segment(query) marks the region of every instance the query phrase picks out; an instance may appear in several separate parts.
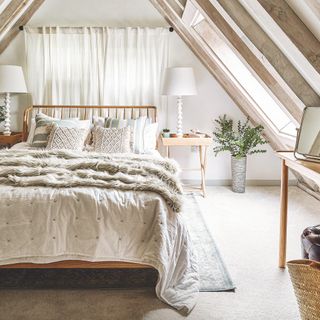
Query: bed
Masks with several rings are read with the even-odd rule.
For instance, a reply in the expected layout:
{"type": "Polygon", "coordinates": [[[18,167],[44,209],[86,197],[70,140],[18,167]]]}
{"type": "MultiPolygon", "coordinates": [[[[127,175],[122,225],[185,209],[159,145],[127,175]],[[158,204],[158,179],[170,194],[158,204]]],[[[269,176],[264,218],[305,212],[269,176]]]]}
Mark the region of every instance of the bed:
{"type": "MultiPolygon", "coordinates": [[[[199,289],[199,282],[196,260],[183,219],[183,206],[177,210],[178,200],[175,193],[179,187],[171,174],[174,170],[174,163],[160,157],[159,153],[144,155],[102,155],[94,153],[89,156],[70,152],[59,153],[55,152],[35,151],[24,142],[12,150],[1,151],[0,176],[0,268],[140,268],[155,268],[160,273],[156,289],[157,297],[177,309],[189,312],[194,307],[199,289]],[[73,184],[74,176],[67,185],[61,185],[61,181],[66,184],[70,175],[68,171],[62,180],[59,173],[59,185],[38,183],[26,184],[21,170],[27,167],[38,170],[54,162],[52,170],[56,173],[58,166],[61,171],[61,162],[70,165],[70,161],[79,164],[80,160],[83,167],[95,163],[124,168],[120,180],[104,181],[104,168],[97,170],[98,178],[87,179],[86,185],[73,184]],[[137,176],[138,181],[131,181],[129,177],[122,177],[133,167],[145,171],[137,176]],[[13,162],[19,172],[15,177],[15,181],[6,171],[13,162]],[[165,180],[166,185],[175,186],[168,191],[158,186],[165,180]],[[119,189],[117,185],[126,186],[119,189]],[[41,165],[36,167],[37,160],[41,165]],[[21,159],[19,165],[15,163],[21,159]],[[170,168],[169,172],[162,172],[170,168]],[[149,173],[154,176],[148,178],[149,173]],[[115,181],[117,188],[113,187],[115,181]]],[[[31,119],[39,112],[62,119],[76,117],[80,119],[91,119],[95,116],[128,119],[146,116],[155,122],[157,118],[156,106],[34,106],[25,110],[23,128],[23,141],[27,140],[31,119]]],[[[84,167],[79,169],[83,175],[84,167]]]]}

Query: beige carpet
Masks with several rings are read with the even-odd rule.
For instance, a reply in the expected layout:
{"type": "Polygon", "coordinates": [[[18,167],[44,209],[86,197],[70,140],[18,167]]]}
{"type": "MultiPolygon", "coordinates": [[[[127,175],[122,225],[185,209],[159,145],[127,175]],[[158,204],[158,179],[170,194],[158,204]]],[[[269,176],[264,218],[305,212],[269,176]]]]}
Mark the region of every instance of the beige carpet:
{"type": "MultiPolygon", "coordinates": [[[[277,320],[292,320],[299,319],[295,300],[287,272],[277,269],[279,187],[249,187],[246,194],[235,194],[225,187],[209,187],[207,199],[199,199],[205,218],[237,287],[236,293],[201,293],[196,307],[188,317],[184,317],[166,305],[157,300],[152,290],[138,290],[126,291],[118,290],[46,291],[0,291],[0,320],[51,320],[66,319],[70,320],[131,319],[195,319],[199,320],[212,319],[244,320],[248,319],[277,320]]],[[[319,202],[296,187],[290,187],[290,200],[288,258],[300,258],[299,236],[305,226],[316,224],[320,222],[320,209],[319,202]]]]}

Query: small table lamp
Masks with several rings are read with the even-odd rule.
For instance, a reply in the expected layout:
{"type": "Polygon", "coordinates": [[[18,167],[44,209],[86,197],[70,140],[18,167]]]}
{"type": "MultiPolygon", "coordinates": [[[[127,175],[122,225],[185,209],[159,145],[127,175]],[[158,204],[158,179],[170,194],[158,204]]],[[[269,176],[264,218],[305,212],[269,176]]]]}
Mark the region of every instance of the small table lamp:
{"type": "Polygon", "coordinates": [[[27,90],[23,73],[22,67],[13,65],[0,65],[0,93],[5,93],[5,119],[4,130],[3,134],[7,136],[11,136],[10,125],[10,93],[27,93],[27,90]]]}
{"type": "Polygon", "coordinates": [[[162,95],[173,96],[177,96],[178,117],[177,122],[177,137],[183,137],[182,120],[183,117],[182,112],[182,107],[183,105],[182,96],[196,95],[197,93],[193,69],[190,67],[175,67],[171,68],[167,68],[165,74],[162,91],[162,95]]]}

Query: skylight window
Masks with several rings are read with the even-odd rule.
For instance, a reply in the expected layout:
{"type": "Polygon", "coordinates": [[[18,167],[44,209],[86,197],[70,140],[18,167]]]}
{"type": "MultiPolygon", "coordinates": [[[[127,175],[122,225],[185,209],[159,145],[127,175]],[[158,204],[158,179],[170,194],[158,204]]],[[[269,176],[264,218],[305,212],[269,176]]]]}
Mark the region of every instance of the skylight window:
{"type": "MultiPolygon", "coordinates": [[[[210,28],[210,47],[236,80],[252,99],[257,108],[257,110],[261,115],[269,124],[277,134],[282,134],[294,138],[296,135],[296,126],[288,114],[284,111],[285,109],[277,99],[258,81],[248,68],[225,42],[210,28]]],[[[208,36],[208,31],[202,34],[201,30],[196,27],[194,29],[207,41],[205,38],[208,36]]]]}

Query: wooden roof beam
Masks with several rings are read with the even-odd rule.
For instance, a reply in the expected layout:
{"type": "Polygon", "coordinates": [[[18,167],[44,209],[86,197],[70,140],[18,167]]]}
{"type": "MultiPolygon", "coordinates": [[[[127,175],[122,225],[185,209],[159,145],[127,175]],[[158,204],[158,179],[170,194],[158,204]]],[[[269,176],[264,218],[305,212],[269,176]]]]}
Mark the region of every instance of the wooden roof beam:
{"type": "MultiPolygon", "coordinates": [[[[264,8],[257,0],[239,0],[239,2],[260,26],[264,31],[282,52],[308,83],[316,94],[320,96],[320,75],[314,67],[296,46],[281,28],[273,19],[264,8]]],[[[283,0],[276,0],[275,4],[276,3],[283,3],[283,0]]],[[[284,10],[286,11],[282,11],[284,16],[287,9],[284,10]]],[[[292,11],[288,5],[288,10],[292,11]]]]}
{"type": "MultiPolygon", "coordinates": [[[[19,15],[13,16],[11,16],[10,21],[7,26],[7,29],[3,30],[3,31],[0,35],[0,54],[6,49],[11,42],[17,35],[20,32],[19,27],[25,25],[30,19],[33,15],[38,9],[44,1],[45,0],[33,0],[32,2],[27,3],[28,7],[22,6],[21,7],[19,13],[19,15]]],[[[26,1],[20,1],[21,3],[26,1]]]]}
{"type": "Polygon", "coordinates": [[[305,106],[320,106],[320,99],[317,93],[304,78],[287,57],[279,48],[268,35],[247,11],[241,4],[242,0],[235,1],[223,0],[212,0],[213,3],[218,3],[221,7],[238,27],[240,28],[243,33],[268,61],[300,100],[302,101],[305,106]]]}
{"type": "MultiPolygon", "coordinates": [[[[257,0],[260,4],[268,13],[277,24],[287,36],[294,44],[309,62],[318,73],[320,73],[320,43],[316,37],[313,34],[300,19],[291,8],[286,1],[282,0],[257,0]]],[[[319,88],[320,82],[319,80],[318,86],[319,88]]]]}
{"type": "Polygon", "coordinates": [[[28,0],[11,0],[9,4],[3,11],[0,15],[0,34],[3,33],[8,26],[17,16],[21,15],[21,14],[25,8],[26,5],[32,1],[28,0]]]}

